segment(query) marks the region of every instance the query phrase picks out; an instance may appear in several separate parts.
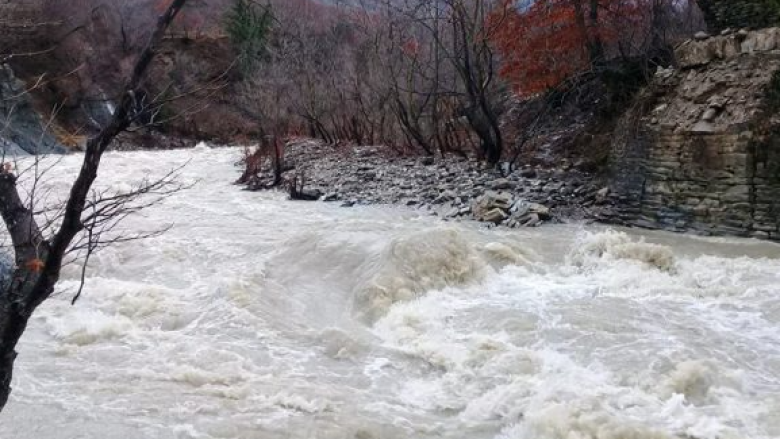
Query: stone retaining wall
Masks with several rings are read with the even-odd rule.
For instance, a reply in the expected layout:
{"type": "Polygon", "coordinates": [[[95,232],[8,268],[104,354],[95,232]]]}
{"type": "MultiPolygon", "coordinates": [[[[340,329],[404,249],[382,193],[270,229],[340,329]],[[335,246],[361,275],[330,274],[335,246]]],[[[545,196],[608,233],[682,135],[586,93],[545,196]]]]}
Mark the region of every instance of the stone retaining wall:
{"type": "Polygon", "coordinates": [[[634,109],[623,117],[613,143],[612,164],[615,196],[621,208],[613,220],[641,226],[679,231],[694,231],[709,235],[738,235],[780,240],[780,118],[777,111],[780,103],[780,29],[768,29],[756,32],[727,35],[684,44],[677,50],[680,70],[659,72],[653,84],[640,96],[634,109]]]}

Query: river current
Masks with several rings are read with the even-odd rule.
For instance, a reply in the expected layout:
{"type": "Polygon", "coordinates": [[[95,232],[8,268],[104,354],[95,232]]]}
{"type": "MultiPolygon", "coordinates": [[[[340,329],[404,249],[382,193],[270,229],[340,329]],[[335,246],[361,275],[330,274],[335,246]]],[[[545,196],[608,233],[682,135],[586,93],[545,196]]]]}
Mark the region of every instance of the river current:
{"type": "MultiPolygon", "coordinates": [[[[487,230],[474,223],[453,224],[410,210],[382,207],[341,208],[337,204],[286,201],[283,194],[242,191],[234,184],[240,150],[198,148],[190,151],[107,153],[98,185],[121,193],[147,176],[158,176],[189,161],[179,178],[190,187],[122,223],[128,231],[149,231],[170,223],[173,228],[158,238],[115,245],[92,257],[82,298],[71,307],[81,271],[68,267],[56,296],[40,307],[20,345],[12,399],[0,418],[1,439],[389,439],[412,438],[517,439],[764,439],[780,438],[780,245],[750,240],[706,238],[581,225],[556,225],[526,230],[487,230]]],[[[61,159],[37,190],[53,199],[64,196],[82,157],[75,155],[61,159]]]]}

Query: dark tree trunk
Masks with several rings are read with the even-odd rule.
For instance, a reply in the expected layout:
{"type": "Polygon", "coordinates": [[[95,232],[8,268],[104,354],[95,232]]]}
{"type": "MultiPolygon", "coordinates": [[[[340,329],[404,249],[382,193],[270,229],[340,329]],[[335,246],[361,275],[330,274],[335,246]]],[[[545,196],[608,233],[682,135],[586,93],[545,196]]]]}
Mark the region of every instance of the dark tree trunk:
{"type": "Polygon", "coordinates": [[[503,140],[497,116],[491,102],[488,86],[492,80],[494,72],[492,54],[487,41],[481,40],[479,34],[470,34],[469,28],[478,24],[469,22],[468,13],[461,7],[456,10],[456,18],[453,23],[455,35],[454,52],[458,54],[458,63],[457,68],[464,84],[465,92],[469,107],[466,112],[467,119],[471,128],[480,140],[482,152],[488,164],[494,166],[498,164],[503,152],[503,140]]]}
{"type": "Polygon", "coordinates": [[[73,240],[84,228],[81,218],[93,183],[96,178],[102,155],[116,136],[134,122],[136,96],[142,79],[156,53],[156,48],[162,40],[166,30],[187,0],[174,0],[159,20],[149,42],[136,63],[132,75],[124,89],[121,101],[109,124],[88,142],[82,167],[72,187],[65,207],[61,226],[50,242],[43,238],[32,211],[21,200],[16,183],[16,177],[9,172],[0,173],[0,212],[13,242],[16,258],[16,267],[10,285],[0,293],[0,412],[4,407],[10,395],[14,363],[17,355],[16,347],[25,330],[30,317],[40,304],[50,297],[59,278],[63,259],[73,240]]]}
{"type": "Polygon", "coordinates": [[[15,267],[11,281],[7,288],[0,292],[0,411],[4,407],[10,395],[14,363],[17,355],[15,348],[27,325],[32,310],[28,302],[36,285],[40,279],[41,261],[47,258],[49,243],[44,240],[31,211],[22,201],[16,187],[16,177],[7,171],[0,174],[0,211],[12,240],[15,253],[15,267]]]}
{"type": "Polygon", "coordinates": [[[703,14],[706,23],[709,30],[713,32],[719,31],[720,26],[718,22],[712,0],[697,0],[698,5],[703,14]]]}
{"type": "Polygon", "coordinates": [[[283,145],[282,141],[280,141],[278,136],[273,136],[273,173],[274,177],[272,183],[274,187],[279,186],[283,181],[282,177],[283,169],[283,145]]]}

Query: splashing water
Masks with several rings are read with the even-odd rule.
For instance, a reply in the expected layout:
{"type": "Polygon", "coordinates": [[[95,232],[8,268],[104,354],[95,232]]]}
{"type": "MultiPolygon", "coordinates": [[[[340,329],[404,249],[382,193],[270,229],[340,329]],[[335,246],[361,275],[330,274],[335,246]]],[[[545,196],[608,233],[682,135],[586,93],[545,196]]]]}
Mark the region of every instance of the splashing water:
{"type": "MultiPolygon", "coordinates": [[[[329,204],[288,202],[279,194],[245,192],[232,185],[238,150],[197,148],[191,151],[108,153],[100,184],[118,190],[151,175],[161,175],[191,159],[181,178],[195,186],[128,220],[124,227],[138,231],[174,221],[174,227],[159,239],[116,245],[97,255],[91,263],[84,296],[76,306],[68,305],[80,275],[74,267],[67,270],[57,296],[40,308],[21,344],[12,400],[0,419],[0,438],[167,438],[348,438],[653,439],[657,438],[766,439],[780,436],[780,246],[747,240],[711,239],[571,226],[553,226],[521,231],[485,231],[471,224],[452,225],[408,211],[385,208],[344,209],[329,204]]],[[[41,191],[63,197],[81,157],[68,155],[54,170],[41,191]]]]}

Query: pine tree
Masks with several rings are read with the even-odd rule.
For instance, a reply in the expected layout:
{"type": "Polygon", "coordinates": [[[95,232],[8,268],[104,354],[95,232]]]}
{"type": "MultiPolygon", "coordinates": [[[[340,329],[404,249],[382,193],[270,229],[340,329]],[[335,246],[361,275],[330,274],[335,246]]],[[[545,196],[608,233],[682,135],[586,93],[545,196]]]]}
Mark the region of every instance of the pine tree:
{"type": "Polygon", "coordinates": [[[273,23],[273,14],[270,6],[261,6],[254,3],[250,0],[235,0],[233,5],[226,15],[225,20],[225,30],[229,37],[233,46],[237,52],[239,65],[242,71],[247,73],[253,70],[257,62],[263,58],[266,53],[266,47],[273,23]]]}

